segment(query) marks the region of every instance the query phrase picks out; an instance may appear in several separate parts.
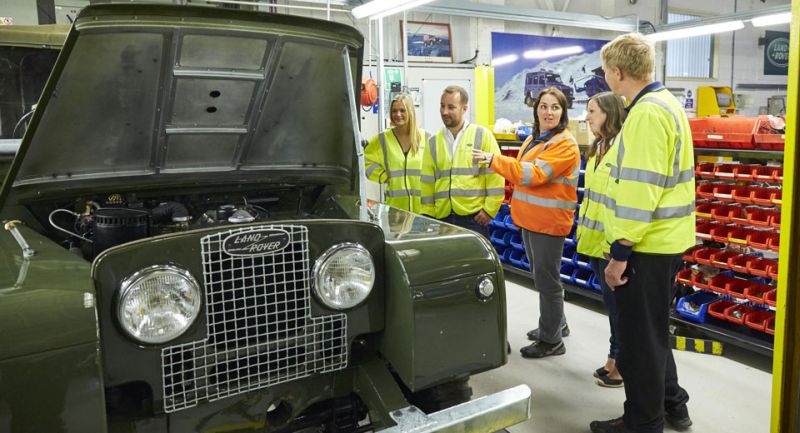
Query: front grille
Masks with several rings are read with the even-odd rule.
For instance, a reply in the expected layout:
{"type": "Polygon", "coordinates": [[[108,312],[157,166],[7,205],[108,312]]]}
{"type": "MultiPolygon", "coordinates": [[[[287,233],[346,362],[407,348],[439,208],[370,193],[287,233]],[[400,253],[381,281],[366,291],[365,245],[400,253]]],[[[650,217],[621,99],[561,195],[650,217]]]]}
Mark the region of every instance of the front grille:
{"type": "Polygon", "coordinates": [[[346,367],[348,359],[346,331],[346,314],[337,314],[320,317],[310,317],[310,270],[307,227],[292,225],[269,225],[230,230],[203,237],[201,242],[206,301],[207,339],[169,347],[162,349],[164,411],[171,412],[194,406],[203,401],[210,401],[305,377],[315,373],[335,371],[346,367]],[[223,242],[229,235],[279,228],[289,233],[290,245],[276,254],[258,256],[232,256],[223,251],[223,242]]]}

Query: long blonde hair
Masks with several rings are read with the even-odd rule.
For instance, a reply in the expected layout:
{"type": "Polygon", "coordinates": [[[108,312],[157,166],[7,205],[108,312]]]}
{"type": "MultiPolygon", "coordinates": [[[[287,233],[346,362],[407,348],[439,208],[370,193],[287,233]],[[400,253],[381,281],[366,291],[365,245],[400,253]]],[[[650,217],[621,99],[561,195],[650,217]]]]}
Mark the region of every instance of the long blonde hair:
{"type": "Polygon", "coordinates": [[[412,154],[416,155],[419,149],[419,142],[424,140],[424,134],[421,133],[417,127],[416,115],[413,100],[409,94],[401,93],[394,97],[390,105],[390,113],[395,102],[399,102],[402,103],[406,111],[406,115],[408,120],[409,133],[411,140],[411,148],[412,154]]]}

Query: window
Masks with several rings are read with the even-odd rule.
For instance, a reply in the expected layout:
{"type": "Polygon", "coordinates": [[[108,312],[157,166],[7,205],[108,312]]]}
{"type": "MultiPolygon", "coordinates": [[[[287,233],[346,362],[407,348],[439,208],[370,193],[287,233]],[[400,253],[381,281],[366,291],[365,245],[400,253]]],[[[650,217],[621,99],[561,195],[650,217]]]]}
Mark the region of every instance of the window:
{"type": "MultiPolygon", "coordinates": [[[[707,79],[714,78],[715,48],[715,41],[714,34],[667,41],[666,56],[666,77],[671,78],[707,79]]],[[[669,24],[700,19],[700,16],[669,12],[668,17],[669,24]]]]}

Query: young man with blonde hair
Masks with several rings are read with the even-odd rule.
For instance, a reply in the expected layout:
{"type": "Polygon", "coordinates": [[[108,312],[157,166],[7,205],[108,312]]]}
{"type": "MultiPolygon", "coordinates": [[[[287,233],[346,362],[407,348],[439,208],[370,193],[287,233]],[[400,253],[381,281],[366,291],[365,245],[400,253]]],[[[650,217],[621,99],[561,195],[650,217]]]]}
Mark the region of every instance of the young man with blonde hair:
{"type": "Polygon", "coordinates": [[[653,76],[655,52],[652,43],[638,33],[618,36],[601,49],[601,58],[607,81],[613,93],[624,97],[629,101],[627,118],[604,160],[609,164],[611,175],[605,191],[599,191],[606,206],[602,219],[609,263],[605,270],[605,279],[614,292],[617,308],[617,366],[624,379],[626,398],[623,416],[609,421],[594,421],[589,425],[592,433],[662,433],[665,419],[675,430],[687,430],[692,424],[687,408],[688,394],[678,383],[677,372],[668,337],[670,304],[674,293],[674,278],[680,266],[683,251],[695,244],[693,146],[687,118],[680,103],[653,76]]]}

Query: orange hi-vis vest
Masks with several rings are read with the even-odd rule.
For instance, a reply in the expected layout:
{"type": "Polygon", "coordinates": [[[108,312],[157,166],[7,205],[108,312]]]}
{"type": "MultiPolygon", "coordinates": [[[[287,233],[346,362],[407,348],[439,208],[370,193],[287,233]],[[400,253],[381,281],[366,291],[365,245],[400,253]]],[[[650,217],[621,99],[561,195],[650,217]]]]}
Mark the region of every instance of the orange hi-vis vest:
{"type": "Polygon", "coordinates": [[[507,156],[495,155],[490,168],[514,184],[514,192],[510,203],[511,215],[515,225],[530,231],[556,236],[565,236],[569,234],[573,223],[577,199],[577,187],[580,170],[580,153],[576,142],[569,130],[564,130],[544,142],[533,144],[533,136],[529,137],[521,146],[516,159],[507,156]]]}

